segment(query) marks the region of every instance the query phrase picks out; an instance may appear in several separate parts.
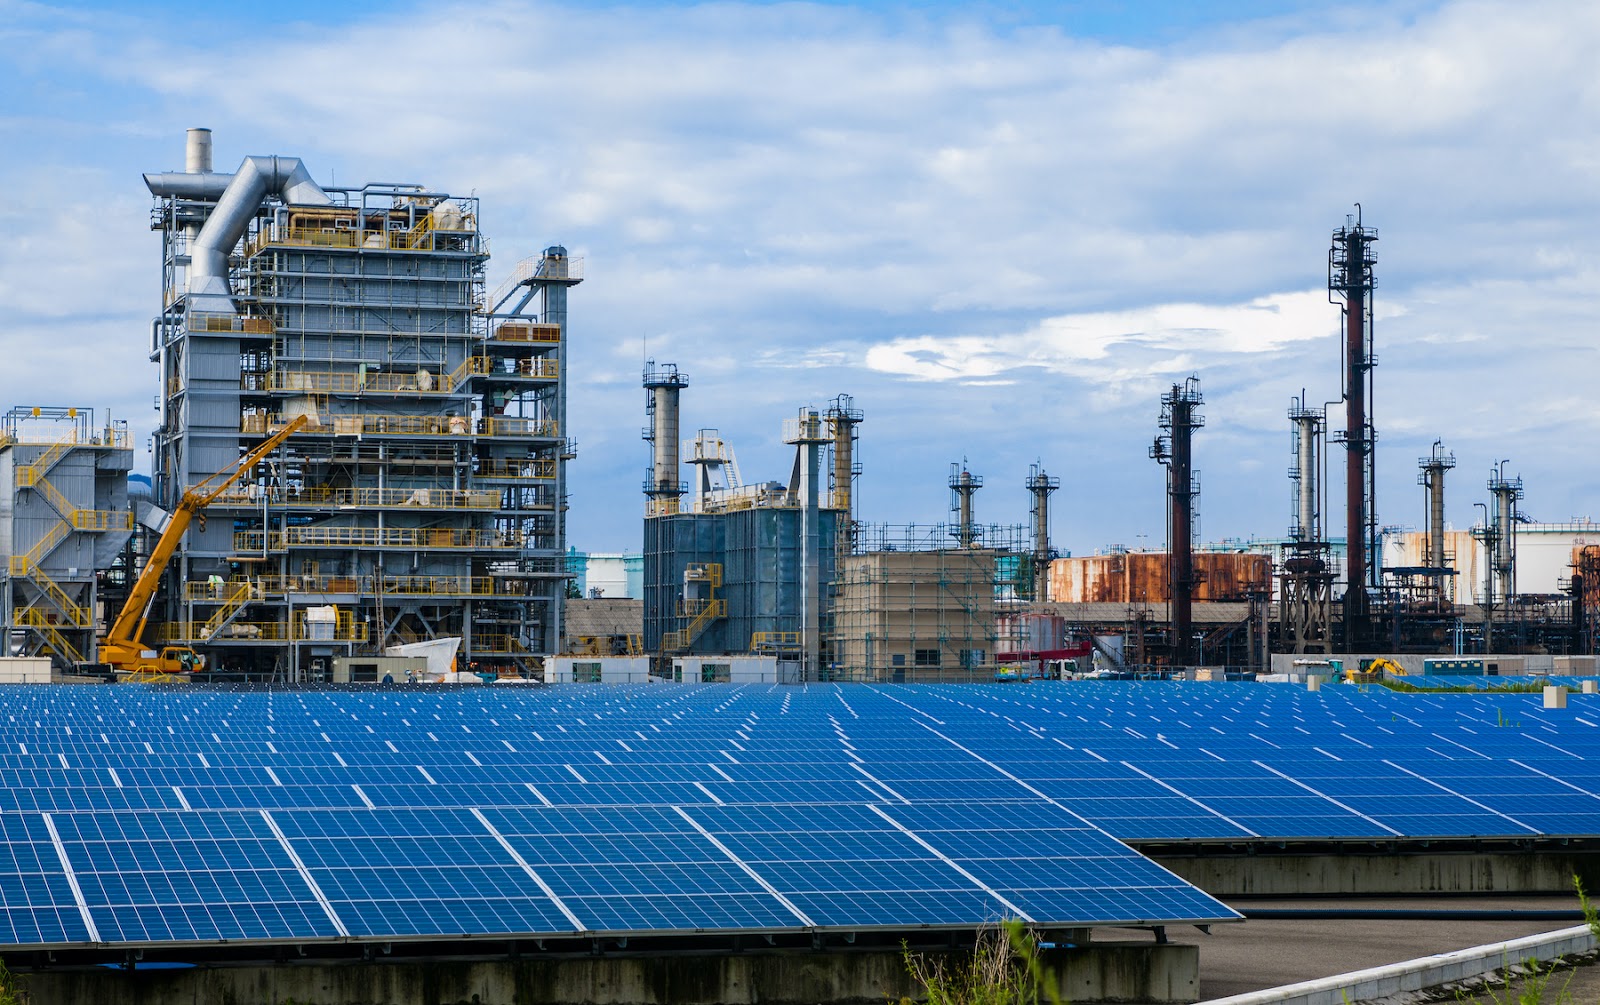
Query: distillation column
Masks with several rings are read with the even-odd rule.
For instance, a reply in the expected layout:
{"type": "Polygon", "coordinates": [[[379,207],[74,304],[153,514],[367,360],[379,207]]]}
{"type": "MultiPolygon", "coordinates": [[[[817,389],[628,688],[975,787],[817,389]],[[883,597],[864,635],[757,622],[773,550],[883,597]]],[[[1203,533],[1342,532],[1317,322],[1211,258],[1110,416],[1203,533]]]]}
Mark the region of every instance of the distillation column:
{"type": "Polygon", "coordinates": [[[1333,575],[1326,556],[1329,548],[1322,531],[1322,464],[1326,417],[1324,410],[1307,407],[1303,396],[1293,399],[1288,415],[1292,425],[1292,453],[1294,460],[1289,472],[1292,489],[1292,515],[1289,530],[1289,543],[1281,577],[1280,614],[1283,642],[1290,653],[1301,654],[1331,651],[1331,596],[1333,575]]]}
{"type": "Polygon", "coordinates": [[[1174,384],[1170,392],[1163,395],[1160,427],[1163,431],[1151,449],[1151,456],[1168,467],[1168,489],[1169,571],[1172,644],[1171,666],[1188,666],[1194,663],[1192,636],[1192,596],[1197,580],[1193,566],[1193,519],[1196,490],[1192,460],[1192,434],[1205,423],[1198,410],[1203,401],[1197,377],[1191,377],[1182,385],[1174,384]]]}
{"type": "MultiPolygon", "coordinates": [[[[836,533],[837,552],[842,556],[852,554],[856,532],[854,513],[855,494],[854,481],[861,473],[861,465],[855,460],[856,428],[863,420],[863,412],[853,406],[853,397],[842,394],[835,398],[824,414],[830,430],[833,455],[831,482],[831,508],[839,511],[839,524],[836,533]]],[[[842,563],[836,566],[836,576],[842,567],[842,563]]]]}
{"type": "Polygon", "coordinates": [[[1443,450],[1442,441],[1435,441],[1429,456],[1419,459],[1419,484],[1425,488],[1427,498],[1426,553],[1424,559],[1433,583],[1432,589],[1436,598],[1441,601],[1446,600],[1448,577],[1445,531],[1444,489],[1446,472],[1455,466],[1454,455],[1443,450]]]}
{"type": "Polygon", "coordinates": [[[643,387],[648,391],[648,413],[651,421],[643,433],[643,438],[652,443],[652,467],[647,473],[644,491],[648,498],[649,515],[664,515],[678,512],[686,488],[680,477],[680,391],[689,383],[674,364],[663,364],[658,368],[652,359],[646,363],[643,375],[643,387]]]}
{"type": "Polygon", "coordinates": [[[803,407],[791,425],[786,423],[785,442],[796,447],[795,465],[788,490],[801,515],[801,615],[802,681],[820,680],[820,659],[822,628],[822,596],[820,566],[821,543],[820,524],[820,455],[822,447],[833,439],[823,430],[820,413],[803,407]]]}
{"type": "Polygon", "coordinates": [[[983,479],[970,473],[963,462],[952,462],[950,479],[948,485],[952,493],[952,509],[957,515],[956,527],[953,533],[962,548],[971,548],[978,546],[978,533],[974,519],[973,498],[977,489],[982,487],[983,479]]]}
{"type": "Polygon", "coordinates": [[[1025,485],[1033,498],[1030,512],[1033,570],[1032,601],[1041,602],[1048,600],[1049,566],[1052,555],[1049,534],[1049,496],[1060,488],[1060,478],[1048,476],[1039,463],[1032,464],[1025,485]]]}
{"type": "Polygon", "coordinates": [[[1495,582],[1496,591],[1508,609],[1515,592],[1516,527],[1518,522],[1518,502],[1524,495],[1521,476],[1509,479],[1504,474],[1506,461],[1501,461],[1491,472],[1488,488],[1494,501],[1491,566],[1495,582]]]}
{"type": "Polygon", "coordinates": [[[1346,587],[1343,601],[1345,646],[1350,649],[1371,634],[1368,589],[1377,585],[1378,571],[1373,452],[1375,437],[1370,411],[1372,372],[1376,362],[1372,354],[1373,243],[1378,239],[1376,230],[1361,225],[1358,206],[1356,221],[1334,231],[1329,256],[1329,301],[1342,304],[1345,329],[1343,347],[1344,362],[1343,385],[1347,422],[1339,437],[1346,448],[1346,587]]]}

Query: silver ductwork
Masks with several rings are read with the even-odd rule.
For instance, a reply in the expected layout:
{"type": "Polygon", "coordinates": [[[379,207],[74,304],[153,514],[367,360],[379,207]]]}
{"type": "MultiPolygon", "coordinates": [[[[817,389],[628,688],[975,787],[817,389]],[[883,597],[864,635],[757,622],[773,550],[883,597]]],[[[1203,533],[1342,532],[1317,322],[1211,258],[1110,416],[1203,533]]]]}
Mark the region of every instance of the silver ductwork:
{"type": "MultiPolygon", "coordinates": [[[[227,271],[228,258],[244,234],[250,222],[268,195],[276,195],[287,205],[332,205],[332,201],[311,177],[299,159],[271,156],[254,156],[245,158],[237,172],[227,182],[214,209],[197,235],[191,249],[192,260],[188,278],[189,305],[191,310],[226,312],[234,311],[227,271]]],[[[218,179],[218,175],[183,175],[179,178],[218,179]]],[[[148,175],[147,181],[153,193],[160,194],[148,175]]]]}

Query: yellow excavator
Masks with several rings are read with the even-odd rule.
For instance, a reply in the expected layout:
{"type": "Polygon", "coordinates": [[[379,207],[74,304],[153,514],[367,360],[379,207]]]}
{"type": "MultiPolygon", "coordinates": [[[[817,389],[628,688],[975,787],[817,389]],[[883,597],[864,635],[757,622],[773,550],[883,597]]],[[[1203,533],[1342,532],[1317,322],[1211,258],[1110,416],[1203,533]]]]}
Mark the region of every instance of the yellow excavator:
{"type": "Polygon", "coordinates": [[[1369,660],[1361,660],[1358,665],[1343,670],[1344,678],[1347,683],[1374,683],[1386,677],[1394,677],[1407,676],[1407,671],[1395,661],[1386,657],[1377,657],[1369,660]]]}
{"type": "Polygon", "coordinates": [[[138,640],[144,631],[150,605],[161,577],[193,519],[223,493],[236,483],[264,457],[307,423],[307,416],[302,415],[295,418],[233,466],[186,490],[163,530],[121,610],[105,637],[98,642],[98,660],[118,674],[147,678],[153,676],[188,674],[203,667],[203,658],[188,646],[165,646],[158,652],[144,648],[138,640]]]}

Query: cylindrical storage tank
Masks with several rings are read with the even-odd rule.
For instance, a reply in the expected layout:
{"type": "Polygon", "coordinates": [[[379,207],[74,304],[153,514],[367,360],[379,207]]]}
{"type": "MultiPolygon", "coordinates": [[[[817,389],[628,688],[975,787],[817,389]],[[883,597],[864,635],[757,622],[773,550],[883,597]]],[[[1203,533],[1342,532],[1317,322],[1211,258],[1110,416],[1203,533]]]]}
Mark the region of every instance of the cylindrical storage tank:
{"type": "MultiPolygon", "coordinates": [[[[1171,594],[1168,555],[1164,552],[1134,552],[1056,559],[1050,565],[1050,596],[1053,603],[1167,603],[1171,594]]],[[[1197,551],[1194,555],[1194,569],[1200,579],[1192,595],[1197,601],[1242,601],[1251,586],[1265,588],[1269,581],[1271,561],[1267,555],[1197,551]]]]}

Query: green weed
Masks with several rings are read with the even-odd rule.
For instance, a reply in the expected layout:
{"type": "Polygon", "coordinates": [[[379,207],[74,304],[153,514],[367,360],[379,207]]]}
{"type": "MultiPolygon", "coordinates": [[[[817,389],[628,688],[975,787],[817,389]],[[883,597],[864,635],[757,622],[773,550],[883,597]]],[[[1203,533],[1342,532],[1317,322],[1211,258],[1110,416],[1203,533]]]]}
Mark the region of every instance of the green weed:
{"type": "MultiPolygon", "coordinates": [[[[928,1005],[1037,1005],[1042,1002],[1063,1005],[1054,973],[1041,962],[1036,937],[1017,920],[1009,920],[998,929],[979,930],[972,953],[956,958],[913,953],[903,944],[903,957],[909,975],[923,987],[928,1005]]],[[[910,999],[902,999],[900,1005],[910,1005],[910,999]]]]}

